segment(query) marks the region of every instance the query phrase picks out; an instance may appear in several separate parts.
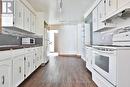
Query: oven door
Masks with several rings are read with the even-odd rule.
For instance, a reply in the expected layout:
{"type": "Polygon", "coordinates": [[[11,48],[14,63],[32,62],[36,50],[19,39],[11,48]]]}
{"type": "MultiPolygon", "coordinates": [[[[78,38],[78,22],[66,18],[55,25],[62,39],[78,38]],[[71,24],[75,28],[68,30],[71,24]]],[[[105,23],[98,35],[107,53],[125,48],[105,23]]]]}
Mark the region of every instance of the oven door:
{"type": "Polygon", "coordinates": [[[93,53],[93,58],[92,63],[93,61],[92,65],[94,70],[107,80],[111,83],[111,84],[116,85],[116,52],[112,52],[110,53],[98,50],[94,50],[93,53]]]}

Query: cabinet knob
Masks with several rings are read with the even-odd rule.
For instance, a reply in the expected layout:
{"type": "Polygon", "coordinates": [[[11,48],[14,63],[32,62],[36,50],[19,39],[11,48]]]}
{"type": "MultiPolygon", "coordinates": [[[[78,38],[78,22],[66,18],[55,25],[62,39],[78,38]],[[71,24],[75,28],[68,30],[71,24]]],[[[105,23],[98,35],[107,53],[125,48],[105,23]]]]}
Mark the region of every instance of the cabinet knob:
{"type": "Polygon", "coordinates": [[[111,0],[109,0],[109,6],[111,6],[111,0]]]}
{"type": "Polygon", "coordinates": [[[6,84],[5,83],[5,76],[2,76],[2,85],[6,84]]]}
{"type": "Polygon", "coordinates": [[[21,71],[21,67],[19,67],[19,73],[21,73],[22,69],[21,71]]]}

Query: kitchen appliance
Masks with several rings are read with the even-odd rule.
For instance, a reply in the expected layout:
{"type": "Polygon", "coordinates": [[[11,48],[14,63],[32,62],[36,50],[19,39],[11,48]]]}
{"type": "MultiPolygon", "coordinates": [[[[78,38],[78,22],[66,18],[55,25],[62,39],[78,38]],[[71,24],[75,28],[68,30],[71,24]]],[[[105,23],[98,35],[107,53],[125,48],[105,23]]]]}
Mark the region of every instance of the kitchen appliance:
{"type": "Polygon", "coordinates": [[[35,43],[35,38],[31,38],[27,37],[28,38],[22,38],[22,45],[36,44],[35,43]]]}
{"type": "Polygon", "coordinates": [[[113,43],[112,45],[93,46],[93,56],[92,63],[93,71],[92,76],[93,74],[93,79],[98,86],[101,87],[130,87],[130,82],[129,84],[130,79],[129,78],[127,79],[128,75],[129,77],[130,69],[126,68],[126,67],[130,66],[130,63],[127,61],[130,61],[130,57],[129,59],[130,53],[130,32],[120,32],[122,33],[118,33],[114,34],[112,39],[113,43]]]}
{"type": "Polygon", "coordinates": [[[104,78],[108,81],[114,86],[116,85],[116,50],[115,49],[103,46],[102,47],[100,46],[94,46],[96,47],[92,47],[94,48],[93,53],[93,61],[92,66],[93,64],[93,69],[98,73],[104,78]]]}

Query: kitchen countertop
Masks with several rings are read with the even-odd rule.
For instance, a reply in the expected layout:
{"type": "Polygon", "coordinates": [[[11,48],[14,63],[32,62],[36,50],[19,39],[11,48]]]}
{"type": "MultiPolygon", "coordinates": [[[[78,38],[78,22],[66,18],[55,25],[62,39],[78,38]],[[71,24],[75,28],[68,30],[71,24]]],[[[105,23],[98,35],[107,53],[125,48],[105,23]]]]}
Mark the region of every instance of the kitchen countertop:
{"type": "Polygon", "coordinates": [[[42,46],[40,45],[3,45],[1,46],[0,47],[0,51],[10,50],[19,49],[26,48],[35,47],[42,46]]]}

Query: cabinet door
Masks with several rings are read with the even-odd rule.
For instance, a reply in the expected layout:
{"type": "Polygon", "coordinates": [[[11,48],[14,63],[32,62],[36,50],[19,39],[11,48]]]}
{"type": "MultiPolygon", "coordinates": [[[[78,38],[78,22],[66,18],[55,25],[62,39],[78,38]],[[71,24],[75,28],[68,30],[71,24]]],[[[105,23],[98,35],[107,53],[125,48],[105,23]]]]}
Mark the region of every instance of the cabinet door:
{"type": "Polygon", "coordinates": [[[28,77],[31,73],[30,74],[31,68],[31,63],[28,55],[26,55],[25,60],[25,77],[28,77]]]}
{"type": "Polygon", "coordinates": [[[35,15],[32,13],[30,13],[30,31],[34,33],[35,33],[35,15]]]}
{"type": "Polygon", "coordinates": [[[93,20],[93,31],[96,31],[98,28],[98,11],[97,7],[93,10],[92,15],[93,19],[92,17],[93,20]]]}
{"type": "Polygon", "coordinates": [[[29,9],[24,6],[24,30],[29,31],[30,31],[30,13],[29,9]]]}
{"type": "Polygon", "coordinates": [[[30,12],[30,31],[33,32],[33,21],[34,21],[33,17],[33,13],[30,12]]]}
{"type": "Polygon", "coordinates": [[[106,0],[106,16],[109,16],[110,15],[117,10],[117,0],[106,0]]]}
{"type": "Polygon", "coordinates": [[[34,55],[36,54],[29,53],[27,55],[26,53],[25,62],[25,74],[27,78],[34,70],[34,64],[33,66],[34,60],[34,55]]]}
{"type": "Polygon", "coordinates": [[[105,13],[106,15],[105,11],[106,13],[105,8],[105,4],[106,0],[103,0],[99,3],[98,8],[98,29],[100,29],[104,27],[105,25],[106,24],[101,21],[104,19],[105,19],[105,13]]]}
{"type": "Polygon", "coordinates": [[[128,3],[130,3],[130,0],[118,0],[118,8],[122,7],[128,3]]]}
{"type": "Polygon", "coordinates": [[[11,80],[12,82],[12,78],[11,75],[12,77],[11,65],[11,61],[9,60],[5,61],[0,62],[0,87],[12,87],[12,86],[11,82],[12,84],[11,80]]]}
{"type": "Polygon", "coordinates": [[[43,61],[42,60],[42,48],[41,47],[37,47],[36,50],[36,66],[39,67],[43,61]]]}
{"type": "Polygon", "coordinates": [[[14,10],[15,8],[14,15],[14,26],[18,28],[23,29],[23,5],[19,0],[15,0],[14,4],[15,2],[15,7],[14,10]]]}
{"type": "Polygon", "coordinates": [[[14,58],[13,59],[13,87],[17,87],[24,79],[24,55],[20,55],[22,56],[18,56],[14,58]]]}

